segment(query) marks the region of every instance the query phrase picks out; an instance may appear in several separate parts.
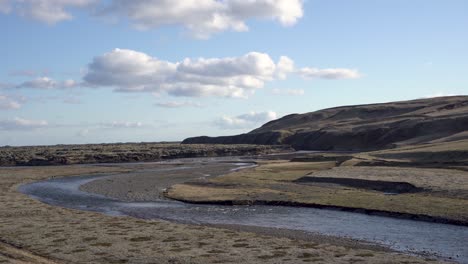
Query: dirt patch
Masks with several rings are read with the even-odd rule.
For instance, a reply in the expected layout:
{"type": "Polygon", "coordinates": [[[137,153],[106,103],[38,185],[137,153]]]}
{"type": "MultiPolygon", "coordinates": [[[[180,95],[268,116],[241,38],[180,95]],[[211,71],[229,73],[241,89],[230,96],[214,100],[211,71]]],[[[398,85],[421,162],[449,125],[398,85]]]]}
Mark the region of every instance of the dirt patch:
{"type": "Polygon", "coordinates": [[[292,182],[303,184],[312,184],[316,183],[335,184],[348,187],[370,190],[387,193],[394,193],[398,194],[403,193],[412,193],[424,191],[425,190],[414,185],[406,182],[395,182],[376,180],[355,179],[347,178],[321,177],[312,177],[306,176],[292,182]]]}

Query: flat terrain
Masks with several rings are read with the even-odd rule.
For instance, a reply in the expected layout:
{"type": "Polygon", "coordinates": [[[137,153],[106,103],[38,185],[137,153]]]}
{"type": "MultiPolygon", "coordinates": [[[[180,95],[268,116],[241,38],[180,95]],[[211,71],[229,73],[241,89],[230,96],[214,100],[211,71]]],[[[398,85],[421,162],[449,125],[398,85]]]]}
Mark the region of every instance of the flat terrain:
{"type": "Polygon", "coordinates": [[[279,152],[290,151],[290,147],[284,146],[237,145],[182,145],[178,143],[115,143],[113,144],[94,144],[72,145],[38,146],[10,147],[8,146],[0,147],[0,166],[34,166],[57,165],[107,163],[140,162],[148,162],[178,158],[225,156],[258,155],[279,152]]]}
{"type": "Polygon", "coordinates": [[[353,156],[354,159],[347,162],[347,164],[355,164],[364,166],[369,165],[401,166],[412,167],[452,168],[464,170],[468,170],[468,144],[468,140],[454,140],[456,141],[445,142],[435,141],[437,142],[414,145],[405,146],[397,148],[360,153],[353,156]]]}
{"type": "Polygon", "coordinates": [[[460,158],[458,165],[435,163],[430,160],[430,156],[440,156],[444,153],[451,153],[446,148],[453,149],[445,144],[445,148],[438,146],[415,147],[376,152],[348,154],[312,154],[308,157],[289,160],[262,161],[259,167],[230,174],[201,182],[195,181],[172,186],[166,194],[170,198],[193,203],[245,204],[261,204],[303,206],[337,208],[347,210],[429,221],[468,225],[468,173],[460,158]],[[431,151],[431,155],[414,155],[415,150],[417,154],[422,148],[431,151]],[[381,157],[389,154],[401,157],[401,159],[385,159],[381,157]]]}
{"type": "MultiPolygon", "coordinates": [[[[116,217],[90,212],[72,210],[43,204],[16,191],[20,184],[57,177],[95,174],[126,173],[122,176],[98,180],[82,186],[83,190],[126,201],[151,201],[164,196],[195,203],[255,204],[262,203],[341,208],[363,212],[384,212],[391,216],[403,216],[422,220],[448,222],[466,225],[468,221],[468,179],[466,151],[468,140],[458,140],[450,142],[436,142],[370,152],[352,153],[303,153],[299,155],[277,154],[258,160],[258,167],[230,173],[220,177],[215,177],[230,164],[204,170],[202,166],[193,173],[150,172],[155,166],[167,168],[185,166],[176,162],[163,165],[155,163],[137,163],[121,165],[80,165],[25,167],[0,167],[0,263],[253,263],[425,263],[438,261],[393,253],[381,248],[364,245],[354,241],[277,229],[255,228],[250,229],[227,226],[221,228],[187,225],[155,220],[145,220],[128,217],[116,217]]],[[[6,155],[12,148],[3,148],[3,157],[15,157],[16,161],[24,154],[30,166],[43,156],[43,166],[52,162],[60,155],[65,155],[70,163],[123,161],[140,155],[151,146],[116,145],[94,149],[72,150],[61,154],[59,146],[29,149],[14,148],[15,154],[6,155]],[[95,159],[101,155],[109,158],[95,159]]],[[[153,145],[155,153],[174,153],[167,156],[161,155],[158,159],[188,155],[205,156],[244,154],[276,153],[286,149],[247,145],[237,146],[191,146],[179,149],[180,144],[153,145]]]]}
{"type": "MultiPolygon", "coordinates": [[[[132,166],[72,166],[27,167],[0,168],[0,203],[2,207],[0,211],[0,263],[305,263],[309,262],[324,263],[433,263],[437,261],[366,248],[349,246],[320,239],[309,238],[304,240],[299,237],[294,239],[243,232],[200,226],[177,224],[164,221],[152,221],[126,217],[116,217],[90,212],[67,209],[44,204],[18,192],[17,187],[21,184],[55,177],[109,173],[132,172],[132,166]]],[[[309,171],[309,167],[297,170],[309,171]]]]}

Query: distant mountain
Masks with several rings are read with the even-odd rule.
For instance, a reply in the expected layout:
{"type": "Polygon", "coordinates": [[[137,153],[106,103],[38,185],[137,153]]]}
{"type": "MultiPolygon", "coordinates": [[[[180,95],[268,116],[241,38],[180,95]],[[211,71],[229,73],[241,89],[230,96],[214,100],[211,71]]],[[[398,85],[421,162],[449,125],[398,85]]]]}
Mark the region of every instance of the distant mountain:
{"type": "Polygon", "coordinates": [[[270,122],[248,133],[234,136],[210,137],[203,136],[184,139],[183,144],[205,143],[226,144],[261,144],[268,145],[287,144],[299,150],[371,150],[389,148],[400,146],[416,144],[454,141],[468,138],[468,96],[451,96],[389,103],[349,106],[338,107],[302,114],[292,114],[270,122]]]}

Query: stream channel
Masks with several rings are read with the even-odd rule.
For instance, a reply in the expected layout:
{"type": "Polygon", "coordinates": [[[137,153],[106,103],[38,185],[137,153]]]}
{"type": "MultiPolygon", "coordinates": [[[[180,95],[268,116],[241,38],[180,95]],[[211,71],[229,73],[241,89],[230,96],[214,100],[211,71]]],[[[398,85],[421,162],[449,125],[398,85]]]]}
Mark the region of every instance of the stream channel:
{"type": "MultiPolygon", "coordinates": [[[[48,204],[81,210],[94,211],[116,216],[123,215],[147,219],[159,219],[190,224],[251,226],[258,227],[278,228],[294,230],[338,237],[344,237],[384,246],[400,252],[429,255],[462,263],[468,263],[468,227],[444,224],[424,222],[333,210],[295,207],[275,206],[233,206],[188,204],[163,198],[153,200],[149,202],[139,202],[123,201],[80,190],[80,186],[96,180],[120,177],[125,174],[112,174],[108,175],[77,176],[52,179],[28,184],[20,186],[19,191],[48,204]]],[[[198,176],[197,169],[209,170],[210,166],[217,166],[221,163],[229,163],[224,173],[234,170],[252,167],[252,163],[238,159],[225,159],[209,158],[172,161],[181,163],[184,165],[170,168],[145,168],[131,174],[167,171],[182,170],[189,174],[198,176]]],[[[128,164],[115,164],[112,166],[128,166],[128,164]]]]}

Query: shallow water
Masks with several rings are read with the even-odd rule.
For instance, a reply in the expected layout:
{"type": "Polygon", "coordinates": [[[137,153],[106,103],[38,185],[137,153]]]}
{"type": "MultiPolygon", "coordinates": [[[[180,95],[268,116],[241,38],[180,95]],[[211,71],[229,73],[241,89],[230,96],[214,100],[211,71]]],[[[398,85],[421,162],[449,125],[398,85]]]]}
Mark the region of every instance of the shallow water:
{"type": "MultiPolygon", "coordinates": [[[[79,187],[84,184],[105,177],[114,177],[119,175],[110,175],[106,176],[82,176],[62,178],[33,183],[21,186],[20,191],[48,204],[76,209],[101,212],[112,215],[126,215],[148,219],[161,219],[186,223],[199,224],[222,224],[282,228],[361,240],[387,246],[395,250],[418,254],[423,253],[457,261],[461,263],[468,263],[468,227],[408,220],[332,210],[294,207],[270,206],[230,206],[208,205],[193,205],[170,200],[162,200],[151,202],[124,202],[102,196],[81,191],[79,187]]],[[[169,170],[187,170],[191,164],[183,167],[172,168],[169,170]]],[[[251,166],[251,164],[240,162],[235,165],[240,167],[251,166]]],[[[214,165],[217,161],[210,159],[214,165]]]]}

